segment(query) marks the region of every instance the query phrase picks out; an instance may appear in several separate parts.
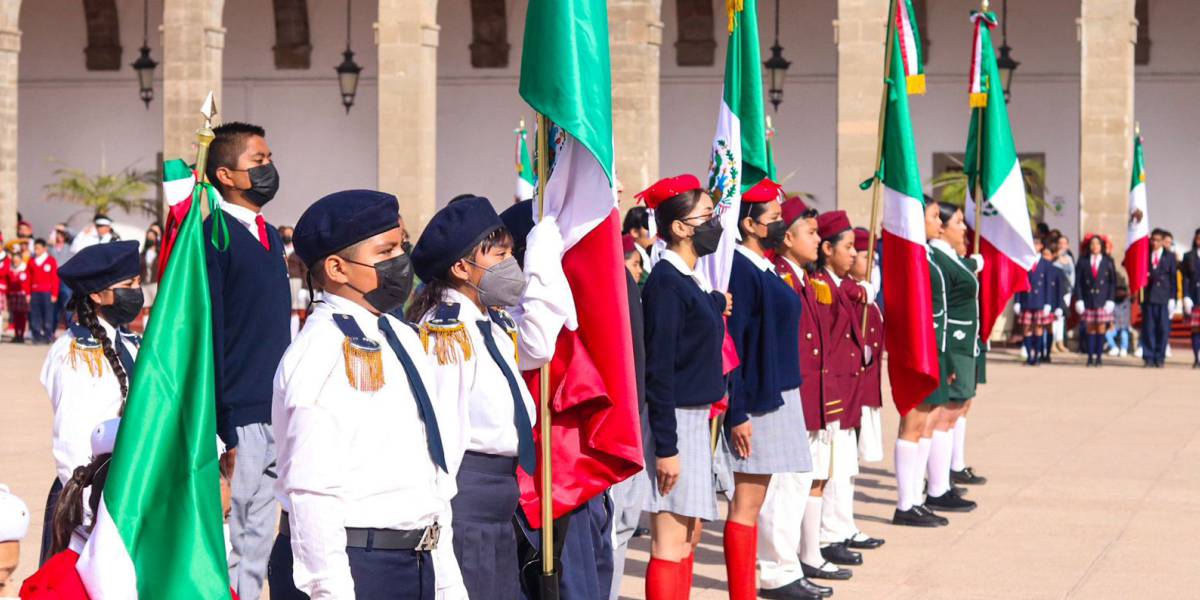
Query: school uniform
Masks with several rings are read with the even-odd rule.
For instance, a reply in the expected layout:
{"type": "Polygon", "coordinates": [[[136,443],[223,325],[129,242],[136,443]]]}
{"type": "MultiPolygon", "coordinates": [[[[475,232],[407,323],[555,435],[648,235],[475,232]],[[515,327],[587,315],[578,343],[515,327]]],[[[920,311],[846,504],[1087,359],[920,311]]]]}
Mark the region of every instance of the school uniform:
{"type": "Polygon", "coordinates": [[[1177,265],[1176,256],[1168,250],[1161,248],[1151,252],[1149,259],[1150,264],[1149,275],[1142,304],[1143,322],[1143,361],[1149,365],[1160,366],[1165,362],[1167,346],[1169,342],[1172,315],[1178,294],[1177,265]]]}
{"type": "Polygon", "coordinates": [[[1017,321],[1022,325],[1050,325],[1053,321],[1053,314],[1055,290],[1058,286],[1058,275],[1061,271],[1045,258],[1039,258],[1032,269],[1027,274],[1029,286],[1028,290],[1015,293],[1013,300],[1019,316],[1017,321]]]}
{"type": "Polygon", "coordinates": [[[1185,254],[1181,266],[1183,276],[1184,316],[1192,331],[1191,339],[1194,358],[1194,368],[1200,368],[1200,249],[1194,248],[1185,254]]]}
{"type": "MultiPolygon", "coordinates": [[[[1107,254],[1095,255],[1090,254],[1078,261],[1074,288],[1075,308],[1081,314],[1083,326],[1106,326],[1113,322],[1113,312],[1115,308],[1116,272],[1112,259],[1107,254]]],[[[1102,336],[1088,333],[1083,334],[1082,344],[1089,357],[1089,365],[1099,361],[1103,348],[1102,336]]]]}
{"type": "Polygon", "coordinates": [[[34,343],[50,343],[57,327],[54,321],[54,305],[57,300],[60,286],[57,261],[48,254],[32,257],[28,264],[30,280],[30,324],[31,334],[34,343]]]}
{"type": "Polygon", "coordinates": [[[30,292],[30,274],[27,261],[19,264],[14,264],[9,267],[6,278],[6,306],[9,313],[14,334],[12,341],[16,343],[23,343],[30,310],[29,296],[30,292]]]}
{"type": "Polygon", "coordinates": [[[950,401],[948,393],[948,380],[950,364],[949,358],[946,354],[948,350],[947,345],[948,314],[947,309],[947,281],[943,266],[943,261],[935,260],[936,251],[930,242],[926,247],[926,254],[929,265],[933,319],[933,324],[935,331],[935,344],[938,351],[939,373],[939,385],[922,403],[933,406],[944,405],[950,401]]]}
{"type": "Polygon", "coordinates": [[[829,344],[826,348],[825,361],[826,377],[831,379],[832,383],[827,389],[833,391],[833,396],[825,399],[824,406],[827,434],[829,438],[828,452],[830,453],[828,478],[858,475],[857,439],[854,431],[861,423],[861,408],[857,402],[856,390],[862,366],[862,349],[860,335],[851,302],[841,289],[842,281],[826,269],[820,269],[811,277],[829,287],[832,298],[831,304],[818,303],[818,314],[829,344]]]}

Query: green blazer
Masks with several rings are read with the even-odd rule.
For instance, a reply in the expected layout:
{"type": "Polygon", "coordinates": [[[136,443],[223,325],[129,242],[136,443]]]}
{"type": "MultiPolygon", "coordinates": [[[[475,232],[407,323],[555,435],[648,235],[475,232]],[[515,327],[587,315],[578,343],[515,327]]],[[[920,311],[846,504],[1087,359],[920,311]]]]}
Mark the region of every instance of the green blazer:
{"type": "Polygon", "coordinates": [[[978,340],[980,323],[978,306],[979,284],[975,274],[975,260],[960,258],[947,243],[936,240],[931,243],[932,260],[940,269],[944,283],[944,297],[946,317],[945,352],[973,357],[977,356],[979,352],[978,340]]]}
{"type": "Polygon", "coordinates": [[[947,348],[946,333],[948,324],[946,306],[947,299],[946,290],[946,282],[942,267],[939,262],[934,260],[937,250],[927,246],[927,255],[929,262],[929,269],[931,284],[933,316],[933,321],[936,342],[939,354],[946,352],[947,348]]]}

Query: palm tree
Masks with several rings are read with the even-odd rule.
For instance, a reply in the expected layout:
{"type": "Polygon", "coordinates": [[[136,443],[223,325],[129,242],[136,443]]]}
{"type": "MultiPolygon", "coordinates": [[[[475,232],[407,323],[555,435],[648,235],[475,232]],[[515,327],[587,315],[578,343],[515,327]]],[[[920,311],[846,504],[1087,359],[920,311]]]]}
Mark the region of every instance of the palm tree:
{"type": "MultiPolygon", "coordinates": [[[[1029,158],[1019,161],[1025,185],[1027,205],[1031,219],[1034,223],[1041,221],[1048,210],[1056,214],[1061,212],[1061,206],[1048,204],[1044,198],[1046,172],[1044,163],[1040,160],[1029,158]]],[[[964,207],[968,181],[960,159],[950,154],[950,159],[957,163],[958,168],[946,171],[932,178],[930,182],[933,189],[941,188],[941,201],[955,206],[964,207]]]]}
{"type": "Polygon", "coordinates": [[[45,186],[44,200],[59,200],[82,205],[91,209],[95,212],[108,214],[114,207],[128,213],[140,213],[152,216],[156,214],[157,204],[156,198],[144,196],[151,184],[157,180],[157,173],[150,171],[145,172],[127,168],[118,173],[91,175],[81,169],[65,167],[54,170],[56,181],[45,186]]]}

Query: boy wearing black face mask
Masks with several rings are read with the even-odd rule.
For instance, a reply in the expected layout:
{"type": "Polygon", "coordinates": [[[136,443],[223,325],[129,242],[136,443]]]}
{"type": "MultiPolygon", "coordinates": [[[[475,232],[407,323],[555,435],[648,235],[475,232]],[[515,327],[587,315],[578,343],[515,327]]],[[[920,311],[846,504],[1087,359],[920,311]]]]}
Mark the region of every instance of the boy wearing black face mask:
{"type": "Polygon", "coordinates": [[[278,177],[262,127],[233,121],[215,128],[205,175],[220,194],[225,228],[212,215],[204,222],[206,236],[217,243],[205,244],[212,301],[218,433],[227,448],[220,461],[222,475],[230,481],[232,495],[229,522],[232,548],[229,559],[231,585],[242,599],[253,600],[260,595],[276,523],[272,490],[275,452],[271,423],[272,375],[291,339],[290,322],[292,299],[281,236],[261,215],[261,208],[273,198],[278,188],[278,177]]]}
{"type": "Polygon", "coordinates": [[[278,479],[274,494],[285,510],[269,563],[272,598],[431,598],[437,595],[460,596],[462,582],[449,538],[449,508],[456,487],[447,462],[456,452],[457,438],[444,434],[459,420],[454,406],[436,402],[438,391],[419,336],[408,323],[393,316],[412,289],[413,269],[404,250],[396,197],[376,191],[352,190],[326,195],[300,217],[294,233],[295,251],[309,269],[311,285],[323,292],[301,332],[285,354],[276,372],[272,405],[273,426],[278,445],[278,479]]]}

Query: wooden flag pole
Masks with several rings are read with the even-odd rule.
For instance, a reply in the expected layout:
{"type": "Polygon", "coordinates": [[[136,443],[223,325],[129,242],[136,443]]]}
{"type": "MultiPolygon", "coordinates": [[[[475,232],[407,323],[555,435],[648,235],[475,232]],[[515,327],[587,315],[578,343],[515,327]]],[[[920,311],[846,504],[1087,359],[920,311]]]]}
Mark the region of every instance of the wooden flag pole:
{"type": "MultiPolygon", "coordinates": [[[[976,138],[975,187],[973,185],[975,209],[974,229],[972,251],[981,255],[980,244],[983,196],[982,191],[982,174],[983,134],[984,112],[987,106],[975,108],[978,112],[977,117],[976,138]]],[[[989,0],[981,0],[981,13],[987,13],[989,9],[989,0]]],[[[986,83],[989,97],[992,83],[989,79],[986,83]]],[[[982,56],[980,56],[980,64],[976,66],[982,69],[982,56]]],[[[986,25],[980,24],[976,27],[982,27],[986,25]]],[[[988,51],[992,51],[989,46],[988,51]]]]}
{"type": "MultiPolygon", "coordinates": [[[[555,572],[554,555],[554,529],[551,436],[551,395],[550,364],[546,363],[539,370],[540,403],[539,424],[541,443],[541,492],[540,496],[542,528],[542,576],[552,576],[555,572]]],[[[549,162],[548,137],[549,121],[544,115],[537,113],[537,192],[539,221],[545,212],[545,191],[549,162]]]]}
{"type": "MultiPolygon", "coordinates": [[[[872,196],[872,206],[869,227],[868,262],[866,276],[866,282],[870,285],[873,270],[876,240],[876,224],[879,218],[881,189],[880,169],[882,161],[883,144],[885,132],[887,100],[891,83],[889,79],[893,48],[893,36],[895,32],[895,22],[896,0],[892,0],[889,6],[888,23],[886,30],[885,45],[885,58],[883,72],[883,89],[881,95],[878,123],[877,149],[873,175],[872,196]]],[[[867,300],[862,309],[860,332],[863,338],[866,336],[870,299],[867,300]]]]}

